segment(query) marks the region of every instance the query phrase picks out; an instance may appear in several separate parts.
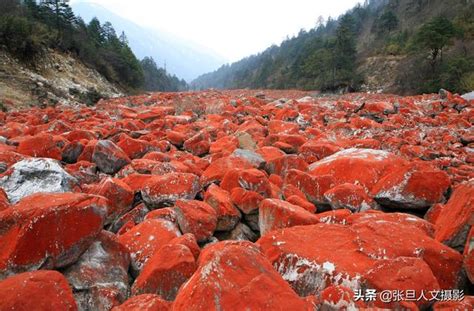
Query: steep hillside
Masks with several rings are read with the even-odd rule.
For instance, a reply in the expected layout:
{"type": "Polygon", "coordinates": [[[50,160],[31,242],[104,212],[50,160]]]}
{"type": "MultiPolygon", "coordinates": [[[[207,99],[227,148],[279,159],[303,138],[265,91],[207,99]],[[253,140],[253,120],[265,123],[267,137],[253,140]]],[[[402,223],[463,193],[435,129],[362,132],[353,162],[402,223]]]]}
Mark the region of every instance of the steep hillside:
{"type": "Polygon", "coordinates": [[[470,0],[371,0],[355,7],[336,20],[329,19],[315,28],[308,31],[302,30],[297,36],[282,42],[280,46],[273,46],[259,54],[251,56],[229,65],[224,65],[216,71],[201,76],[192,82],[192,87],[196,89],[215,88],[288,88],[315,89],[332,91],[358,89],[405,93],[431,92],[443,87],[449,88],[459,92],[474,89],[474,2],[470,0]]]}
{"type": "Polygon", "coordinates": [[[38,61],[34,68],[25,65],[14,58],[8,53],[0,49],[0,101],[1,109],[19,108],[32,106],[53,105],[57,103],[73,104],[78,102],[91,104],[103,97],[115,97],[123,95],[123,91],[108,81],[96,71],[86,66],[81,62],[70,55],[53,51],[48,51],[47,56],[38,61]]]}
{"type": "Polygon", "coordinates": [[[191,42],[182,40],[168,33],[154,29],[150,29],[141,26],[114,13],[102,6],[89,2],[73,2],[71,6],[76,14],[80,16],[87,22],[96,17],[103,21],[110,21],[118,32],[124,31],[129,39],[129,44],[135,54],[140,58],[151,56],[162,66],[165,61],[168,71],[188,81],[189,81],[204,73],[214,70],[226,62],[223,57],[219,56],[214,52],[191,42]]]}

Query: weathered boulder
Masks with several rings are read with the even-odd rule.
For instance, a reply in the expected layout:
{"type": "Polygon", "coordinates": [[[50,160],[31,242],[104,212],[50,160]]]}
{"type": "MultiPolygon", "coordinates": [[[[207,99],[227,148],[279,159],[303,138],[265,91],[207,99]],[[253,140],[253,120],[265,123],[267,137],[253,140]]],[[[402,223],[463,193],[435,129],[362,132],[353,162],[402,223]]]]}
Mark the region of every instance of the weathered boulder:
{"type": "Polygon", "coordinates": [[[190,310],[243,309],[248,308],[254,310],[310,310],[314,309],[312,302],[300,298],[278,274],[260,252],[257,246],[249,242],[226,241],[211,245],[204,249],[198,261],[198,269],[180,290],[173,305],[173,310],[190,310]],[[211,299],[203,299],[203,297],[214,297],[211,299]]]}
{"type": "Polygon", "coordinates": [[[114,234],[103,230],[96,239],[75,263],[65,269],[63,273],[66,278],[73,289],[74,295],[79,309],[84,310],[92,309],[97,310],[109,310],[113,307],[120,304],[125,301],[128,296],[129,288],[128,270],[130,263],[130,256],[127,249],[122,245],[118,241],[114,234]]]}
{"type": "Polygon", "coordinates": [[[32,270],[62,268],[75,262],[79,257],[92,243],[102,229],[108,206],[108,202],[103,197],[77,193],[64,193],[62,194],[36,194],[25,198],[15,205],[0,213],[0,222],[2,226],[0,233],[0,242],[3,246],[0,250],[0,278],[19,272],[32,270]]]}
{"type": "Polygon", "coordinates": [[[33,272],[27,272],[12,276],[0,282],[0,310],[36,310],[40,311],[55,310],[75,311],[78,310],[70,287],[65,277],[57,271],[35,271],[33,272]]]}
{"type": "Polygon", "coordinates": [[[93,150],[91,160],[98,166],[99,170],[107,174],[114,174],[118,172],[121,168],[130,163],[130,159],[124,151],[114,143],[109,140],[99,140],[95,145],[93,150]]]}
{"type": "Polygon", "coordinates": [[[192,200],[201,189],[199,179],[196,175],[187,173],[169,173],[162,176],[154,176],[145,182],[141,191],[141,194],[145,203],[150,207],[159,207],[173,204],[178,200],[183,199],[192,200]]]}
{"type": "Polygon", "coordinates": [[[204,202],[195,200],[178,200],[173,208],[176,212],[177,216],[177,221],[182,233],[192,233],[198,242],[203,242],[209,239],[213,234],[217,226],[217,213],[210,205],[204,202]]]}
{"type": "Polygon", "coordinates": [[[127,248],[131,256],[131,266],[134,272],[138,272],[142,269],[144,264],[163,246],[175,238],[181,235],[180,231],[174,223],[170,221],[162,219],[148,219],[133,227],[125,233],[118,236],[119,242],[127,248]]]}
{"type": "Polygon", "coordinates": [[[16,203],[23,198],[32,194],[39,193],[62,193],[72,191],[77,181],[76,179],[66,172],[56,160],[40,158],[32,158],[19,161],[11,167],[0,180],[0,187],[6,192],[11,203],[16,203]]]}

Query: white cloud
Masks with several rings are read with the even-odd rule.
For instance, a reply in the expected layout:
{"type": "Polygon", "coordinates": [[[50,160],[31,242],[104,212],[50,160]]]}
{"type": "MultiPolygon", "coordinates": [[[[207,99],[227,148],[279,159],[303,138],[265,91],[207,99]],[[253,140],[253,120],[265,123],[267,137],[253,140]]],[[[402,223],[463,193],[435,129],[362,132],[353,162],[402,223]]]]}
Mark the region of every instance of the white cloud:
{"type": "Polygon", "coordinates": [[[191,40],[214,50],[231,61],[259,52],[273,44],[278,44],[288,36],[296,35],[301,28],[309,29],[315,26],[318,16],[328,17],[329,16],[336,17],[353,7],[359,0],[293,0],[287,1],[275,0],[134,0],[86,0],[97,3],[139,24],[163,30],[191,40]]]}

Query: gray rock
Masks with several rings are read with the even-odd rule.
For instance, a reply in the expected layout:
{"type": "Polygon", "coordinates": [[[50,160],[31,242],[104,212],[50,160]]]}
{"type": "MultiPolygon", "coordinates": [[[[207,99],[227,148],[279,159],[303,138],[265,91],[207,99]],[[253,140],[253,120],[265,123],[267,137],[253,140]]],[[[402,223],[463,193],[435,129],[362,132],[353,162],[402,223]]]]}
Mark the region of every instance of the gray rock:
{"type": "Polygon", "coordinates": [[[63,273],[68,280],[73,290],[76,302],[79,310],[109,310],[113,305],[114,300],[125,301],[130,290],[129,283],[128,271],[130,263],[130,256],[126,249],[120,244],[114,234],[109,232],[103,231],[87,250],[81,256],[75,263],[67,268],[63,273]]]}
{"type": "Polygon", "coordinates": [[[237,149],[233,152],[232,156],[237,157],[244,159],[256,167],[263,167],[265,163],[265,161],[261,155],[255,152],[248,150],[241,149],[237,149]]]}
{"type": "Polygon", "coordinates": [[[0,179],[0,186],[6,192],[11,203],[14,204],[25,197],[37,193],[59,193],[70,192],[77,180],[66,172],[56,160],[45,158],[32,158],[20,161],[14,164],[10,169],[10,173],[0,179]]]}
{"type": "Polygon", "coordinates": [[[215,235],[220,241],[227,240],[245,240],[249,241],[254,242],[259,238],[259,235],[254,232],[246,225],[242,223],[238,223],[236,227],[230,231],[224,232],[216,232],[215,235]]]}
{"type": "Polygon", "coordinates": [[[470,92],[463,95],[462,94],[462,98],[466,99],[467,100],[474,100],[474,91],[472,91],[470,92]]]}
{"type": "Polygon", "coordinates": [[[93,152],[92,157],[93,162],[96,164],[99,170],[107,174],[114,174],[118,172],[123,167],[131,162],[127,155],[123,152],[124,151],[110,140],[100,140],[96,145],[93,152]]]}

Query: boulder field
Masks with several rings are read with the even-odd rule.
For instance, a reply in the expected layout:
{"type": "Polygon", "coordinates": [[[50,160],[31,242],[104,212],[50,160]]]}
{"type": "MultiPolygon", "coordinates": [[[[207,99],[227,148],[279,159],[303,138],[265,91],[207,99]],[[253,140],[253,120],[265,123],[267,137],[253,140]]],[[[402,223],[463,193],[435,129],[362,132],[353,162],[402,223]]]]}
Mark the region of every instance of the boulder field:
{"type": "Polygon", "coordinates": [[[161,93],[102,100],[94,106],[64,106],[0,112],[0,310],[146,310],[374,310],[379,308],[398,310],[474,310],[474,102],[448,92],[408,97],[377,94],[320,95],[297,91],[213,91],[161,93]]]}

